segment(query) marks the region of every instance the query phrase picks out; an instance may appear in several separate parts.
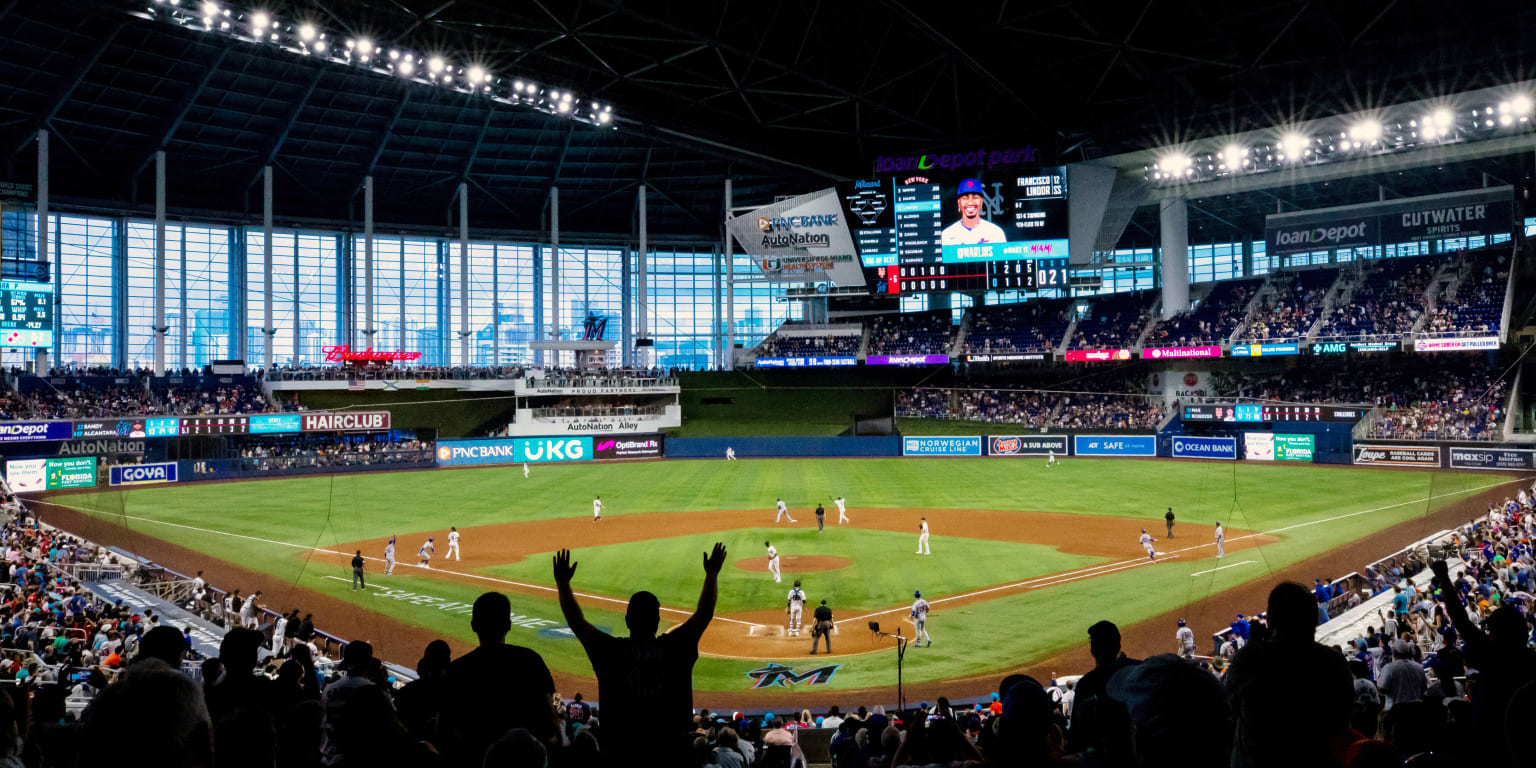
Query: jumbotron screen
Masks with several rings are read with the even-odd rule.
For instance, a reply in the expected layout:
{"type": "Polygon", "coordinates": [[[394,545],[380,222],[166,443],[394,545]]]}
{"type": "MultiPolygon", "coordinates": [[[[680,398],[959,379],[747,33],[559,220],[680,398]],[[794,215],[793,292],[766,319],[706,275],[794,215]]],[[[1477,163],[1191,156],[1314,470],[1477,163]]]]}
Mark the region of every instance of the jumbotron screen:
{"type": "Polygon", "coordinates": [[[1067,286],[1068,233],[1066,176],[1062,166],[937,175],[924,172],[893,177],[859,180],[839,189],[867,282],[873,293],[889,295],[959,291],[1034,291],[1067,286]]]}

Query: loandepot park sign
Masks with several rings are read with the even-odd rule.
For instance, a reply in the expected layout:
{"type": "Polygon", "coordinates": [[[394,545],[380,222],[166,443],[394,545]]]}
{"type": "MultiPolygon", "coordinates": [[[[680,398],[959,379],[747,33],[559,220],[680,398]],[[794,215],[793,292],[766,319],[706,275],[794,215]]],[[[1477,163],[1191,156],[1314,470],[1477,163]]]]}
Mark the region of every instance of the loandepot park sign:
{"type": "Polygon", "coordinates": [[[852,237],[842,213],[841,202],[835,189],[830,188],[777,202],[726,220],[726,228],[769,281],[808,282],[829,281],[840,286],[864,285],[865,281],[852,237]]]}
{"type": "Polygon", "coordinates": [[[915,171],[952,170],[992,169],[997,167],[1038,162],[1038,150],[1031,144],[1021,148],[1007,149],[980,149],[949,153],[924,154],[908,156],[877,156],[874,162],[874,174],[915,171]]]}

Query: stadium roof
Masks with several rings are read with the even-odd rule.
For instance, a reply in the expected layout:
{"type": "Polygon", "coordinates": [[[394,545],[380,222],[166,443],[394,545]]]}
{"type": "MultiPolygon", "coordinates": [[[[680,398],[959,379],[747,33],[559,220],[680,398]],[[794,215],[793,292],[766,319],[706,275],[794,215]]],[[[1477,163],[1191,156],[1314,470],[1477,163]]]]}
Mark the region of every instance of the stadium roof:
{"type": "Polygon", "coordinates": [[[1035,145],[1071,161],[1529,79],[1536,6],[1505,2],[1455,8],[1426,0],[1374,3],[1149,1],[1126,6],[995,1],[957,7],[901,0],[708,5],[602,0],[495,2],[488,0],[256,0],[219,4],[236,15],[264,10],[281,26],[309,21],[336,35],[482,67],[507,83],[515,78],[550,84],[613,107],[612,125],[596,125],[423,82],[169,23],[158,0],[0,0],[0,138],[7,176],[26,176],[34,131],[46,126],[53,134],[53,190],[57,199],[144,203],[152,197],[149,159],[160,146],[167,150],[172,208],[243,213],[259,208],[258,169],[269,160],[277,166],[279,217],[359,220],[359,182],[370,170],[376,178],[378,221],[415,227],[446,225],[455,184],[468,179],[475,226],[528,232],[543,229],[548,186],[560,185],[563,231],[629,233],[637,184],[650,187],[652,232],[717,236],[723,178],[732,177],[740,200],[757,202],[860,173],[876,155],[955,147],[1035,145]]]}

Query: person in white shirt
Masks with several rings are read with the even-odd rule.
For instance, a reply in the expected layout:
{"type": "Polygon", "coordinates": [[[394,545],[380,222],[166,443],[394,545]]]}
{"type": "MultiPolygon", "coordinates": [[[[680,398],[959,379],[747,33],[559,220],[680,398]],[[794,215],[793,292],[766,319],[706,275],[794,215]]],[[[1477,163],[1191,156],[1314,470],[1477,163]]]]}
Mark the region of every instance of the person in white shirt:
{"type": "Polygon", "coordinates": [[[916,554],[923,555],[931,555],[929,544],[929,527],[924,516],[920,522],[920,533],[918,541],[918,546],[916,554]]]}
{"type": "Polygon", "coordinates": [[[393,573],[396,560],[395,554],[396,552],[396,537],[392,536],[388,541],[385,548],[385,565],[384,574],[389,575],[393,573]]]}
{"type": "Polygon", "coordinates": [[[529,477],[530,473],[529,465],[525,461],[523,464],[523,474],[526,480],[529,477]]]}
{"type": "Polygon", "coordinates": [[[596,522],[600,521],[603,507],[600,496],[594,497],[593,506],[593,521],[596,522]]]}
{"type": "Polygon", "coordinates": [[[257,599],[261,594],[260,590],[245,600],[241,607],[240,616],[240,625],[245,628],[255,629],[257,626],[257,618],[259,607],[257,604],[257,599]]]}
{"type": "Polygon", "coordinates": [[[203,570],[198,570],[193,581],[193,590],[194,594],[202,592],[206,584],[206,582],[203,577],[203,570]]]}
{"type": "Polygon", "coordinates": [[[929,603],[921,597],[920,591],[914,591],[915,600],[912,606],[910,616],[915,624],[914,647],[922,647],[925,640],[927,646],[931,647],[931,638],[926,629],[926,622],[930,609],[929,603]]]}
{"type": "Polygon", "coordinates": [[[1155,563],[1155,550],[1153,544],[1156,540],[1143,528],[1139,538],[1139,542],[1151,561],[1155,563]]]}
{"type": "Polygon", "coordinates": [[[284,647],[284,639],[288,622],[287,616],[280,614],[274,625],[271,641],[271,654],[275,657],[279,656],[284,647]]]}
{"type": "Polygon", "coordinates": [[[1047,466],[1053,466],[1059,464],[1059,462],[1056,457],[1053,450],[1049,450],[1048,453],[1048,457],[1047,466]]]}
{"type": "Polygon", "coordinates": [[[957,221],[944,229],[941,234],[941,242],[942,246],[970,245],[1007,242],[1007,237],[1002,228],[982,218],[981,215],[985,207],[984,188],[980,182],[974,179],[966,179],[958,186],[956,202],[960,217],[957,221]]]}
{"type": "Polygon", "coordinates": [[[838,524],[851,523],[851,521],[846,514],[846,500],[844,496],[839,496],[834,501],[839,513],[839,517],[838,524]]]}
{"type": "Polygon", "coordinates": [[[801,580],[796,580],[787,597],[787,605],[788,623],[787,636],[798,636],[801,627],[803,610],[807,598],[805,592],[801,589],[801,580]]]}
{"type": "Polygon", "coordinates": [[[775,583],[781,583],[781,578],[779,556],[778,551],[773,547],[769,541],[765,541],[765,547],[767,548],[768,566],[768,570],[772,575],[775,583]]]}
{"type": "Polygon", "coordinates": [[[789,522],[793,523],[798,522],[791,517],[786,505],[782,498],[777,498],[777,513],[775,523],[779,522],[784,518],[789,518],[789,522]]]}
{"type": "Polygon", "coordinates": [[[456,561],[461,561],[459,547],[460,535],[456,528],[451,526],[448,538],[448,549],[444,559],[451,557],[456,561]]]}
{"type": "Polygon", "coordinates": [[[1217,551],[1217,559],[1224,558],[1224,529],[1218,520],[1215,527],[1214,535],[1217,551]]]}
{"type": "Polygon", "coordinates": [[[727,461],[737,461],[733,447],[728,446],[725,453],[727,461]]]}
{"type": "Polygon", "coordinates": [[[430,562],[432,557],[435,553],[435,542],[433,538],[429,537],[418,550],[418,566],[426,568],[430,568],[430,562]]]}
{"type": "Polygon", "coordinates": [[[1179,619],[1176,634],[1176,653],[1182,658],[1193,660],[1195,654],[1196,642],[1193,631],[1187,627],[1186,619],[1179,619]]]}

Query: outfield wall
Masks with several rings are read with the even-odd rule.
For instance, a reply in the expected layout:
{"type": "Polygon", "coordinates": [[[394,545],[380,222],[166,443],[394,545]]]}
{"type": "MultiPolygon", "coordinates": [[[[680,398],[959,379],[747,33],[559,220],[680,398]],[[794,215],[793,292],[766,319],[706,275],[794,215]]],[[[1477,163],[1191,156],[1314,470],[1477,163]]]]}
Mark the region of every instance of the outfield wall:
{"type": "Polygon", "coordinates": [[[742,437],[720,438],[674,438],[667,441],[666,449],[668,458],[710,458],[723,459],[727,448],[732,448],[738,458],[829,457],[889,457],[902,455],[902,440],[898,436],[878,437],[742,437]]]}

